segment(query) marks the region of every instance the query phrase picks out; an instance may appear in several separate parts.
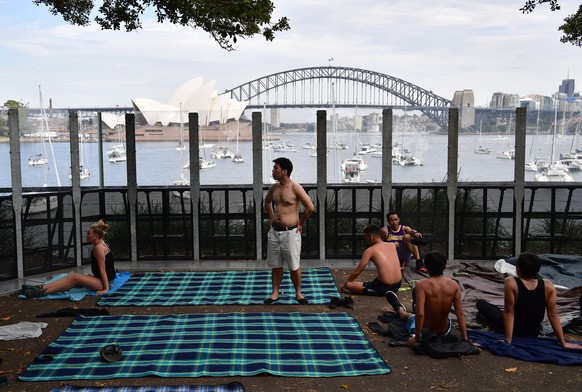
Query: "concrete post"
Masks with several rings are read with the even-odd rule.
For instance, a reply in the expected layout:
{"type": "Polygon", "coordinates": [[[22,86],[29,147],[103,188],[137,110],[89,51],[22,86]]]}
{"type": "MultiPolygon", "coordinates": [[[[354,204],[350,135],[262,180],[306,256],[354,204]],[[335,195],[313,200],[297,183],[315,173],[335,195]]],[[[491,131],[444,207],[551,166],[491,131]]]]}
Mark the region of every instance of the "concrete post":
{"type": "Polygon", "coordinates": [[[69,111],[70,152],[71,166],[72,201],[74,214],[75,240],[75,250],[77,267],[82,267],[82,247],[83,239],[82,235],[83,229],[81,221],[81,208],[80,163],[79,140],[79,130],[78,113],[75,111],[69,111]]]}
{"type": "Polygon", "coordinates": [[[382,214],[383,218],[387,214],[390,209],[390,205],[392,194],[392,164],[393,142],[393,111],[390,107],[382,111],[382,169],[381,173],[382,183],[381,187],[382,191],[382,199],[384,207],[382,214]]]}
{"type": "Polygon", "coordinates": [[[99,168],[99,184],[101,189],[103,189],[105,181],[104,176],[104,164],[103,137],[102,118],[102,114],[100,111],[97,115],[97,132],[98,152],[99,156],[98,160],[99,168]]]}
{"type": "Polygon", "coordinates": [[[459,121],[459,108],[449,108],[448,131],[448,158],[447,181],[448,213],[448,258],[453,261],[455,257],[455,222],[456,202],[458,183],[458,143],[459,121]]]}
{"type": "Polygon", "coordinates": [[[320,260],[325,267],[326,253],[326,243],[325,239],[326,229],[325,221],[327,197],[327,115],[325,110],[317,110],[317,117],[316,133],[317,141],[317,200],[316,205],[318,209],[319,233],[319,248],[320,260]]]}
{"type": "Polygon", "coordinates": [[[15,227],[16,255],[17,272],[19,280],[24,277],[23,235],[22,218],[22,208],[23,204],[22,191],[22,185],[20,143],[19,109],[9,109],[8,114],[9,118],[10,154],[11,179],[12,185],[12,204],[14,217],[15,227]]]}
{"type": "Polygon", "coordinates": [[[126,131],[126,150],[127,160],[126,164],[127,176],[127,193],[130,223],[130,236],[131,240],[130,247],[130,257],[131,261],[137,261],[137,176],[136,153],[135,119],[135,114],[131,113],[126,113],[125,117],[126,131]]]}
{"type": "Polygon", "coordinates": [[[193,260],[197,262],[200,258],[200,246],[199,222],[200,180],[200,167],[199,162],[200,158],[199,143],[200,145],[199,134],[199,117],[198,113],[188,113],[189,130],[189,140],[190,180],[190,196],[192,223],[192,238],[193,260]]]}
{"type": "Polygon", "coordinates": [[[526,108],[516,108],[515,151],[514,185],[515,215],[515,221],[514,234],[515,238],[514,247],[514,255],[520,254],[522,247],[523,225],[522,215],[524,199],[525,175],[525,158],[527,114],[526,108]]]}
{"type": "Polygon", "coordinates": [[[252,124],[253,176],[253,196],[255,208],[256,253],[258,262],[262,259],[262,238],[263,224],[262,220],[263,200],[263,177],[262,173],[263,169],[263,161],[262,146],[263,142],[262,121],[263,121],[261,112],[252,112],[252,124]]]}

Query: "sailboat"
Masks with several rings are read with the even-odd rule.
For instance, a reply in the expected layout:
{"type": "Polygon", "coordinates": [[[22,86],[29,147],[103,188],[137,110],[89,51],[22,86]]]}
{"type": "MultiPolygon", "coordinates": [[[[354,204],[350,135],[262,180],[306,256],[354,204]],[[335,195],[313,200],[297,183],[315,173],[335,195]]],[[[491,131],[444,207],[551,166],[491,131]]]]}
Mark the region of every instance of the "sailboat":
{"type": "Polygon", "coordinates": [[[107,149],[107,154],[110,158],[115,156],[115,158],[109,162],[119,162],[126,161],[126,159],[120,158],[126,156],[126,149],[124,141],[122,137],[121,131],[122,127],[119,123],[115,126],[117,133],[118,144],[117,144],[107,149]]]}
{"type": "MultiPolygon", "coordinates": [[[[90,169],[85,166],[85,162],[87,159],[84,137],[82,134],[81,137],[80,160],[79,173],[80,179],[83,180],[88,179],[90,176],[90,169]]],[[[68,178],[72,179],[72,173],[70,173],[68,178]]]]}
{"type": "Polygon", "coordinates": [[[118,144],[111,147],[106,151],[109,157],[109,161],[112,163],[124,162],[127,161],[126,147],[121,135],[121,125],[117,124],[116,127],[118,139],[118,144]]]}
{"type": "MultiPolygon", "coordinates": [[[[186,166],[183,161],[184,159],[184,150],[180,150],[180,179],[172,182],[173,186],[190,186],[190,181],[186,178],[184,174],[184,170],[186,166]]],[[[173,191],[173,195],[189,199],[191,196],[189,191],[180,192],[178,191],[173,191]]],[[[183,129],[183,124],[181,104],[180,102],[180,119],[181,129],[183,129]]]]}
{"type": "Polygon", "coordinates": [[[502,151],[498,152],[497,157],[497,158],[502,159],[506,159],[510,160],[515,159],[515,150],[513,149],[508,149],[508,145],[509,136],[511,128],[512,117],[510,115],[509,121],[506,132],[505,138],[503,138],[504,142],[503,144],[502,151]]]}
{"type": "MultiPolygon", "coordinates": [[[[61,183],[52,143],[49,132],[48,117],[44,107],[41,88],[39,84],[39,96],[41,115],[41,122],[43,138],[43,143],[45,135],[48,140],[48,144],[51,155],[51,159],[53,163],[55,175],[56,175],[57,184],[60,188],[61,183]]],[[[40,213],[57,208],[58,204],[57,196],[42,197],[35,197],[30,200],[30,205],[23,207],[28,209],[28,213],[31,214],[40,213]]],[[[45,172],[44,173],[45,177],[43,187],[48,187],[48,176],[49,170],[48,159],[47,164],[44,168],[45,172]]]]}
{"type": "Polygon", "coordinates": [[[28,158],[28,165],[31,166],[38,166],[47,165],[48,163],[48,159],[46,155],[45,137],[50,137],[51,136],[43,132],[40,133],[41,139],[41,152],[28,158]]]}
{"type": "Polygon", "coordinates": [[[123,162],[127,161],[127,156],[125,150],[123,151],[116,151],[112,153],[109,157],[109,161],[113,163],[123,162]]]}
{"type": "Polygon", "coordinates": [[[539,131],[539,123],[540,111],[538,110],[536,125],[536,130],[533,136],[532,141],[530,148],[529,155],[529,162],[525,163],[525,170],[528,171],[536,172],[544,170],[548,168],[550,163],[551,163],[549,158],[539,157],[532,158],[533,150],[539,131]]]}
{"type": "MultiPolygon", "coordinates": [[[[218,136],[218,142],[217,146],[213,151],[210,156],[215,159],[232,159],[234,156],[234,152],[228,147],[221,145],[221,139],[222,129],[219,129],[218,136]]],[[[222,109],[221,107],[220,124],[224,124],[223,120],[222,109]]]]}
{"type": "Polygon", "coordinates": [[[478,138],[478,142],[479,146],[476,148],[474,148],[474,153],[479,154],[488,154],[491,152],[488,148],[483,146],[482,141],[482,120],[480,120],[479,131],[478,138]]]}
{"type": "Polygon", "coordinates": [[[353,156],[342,161],[340,165],[340,169],[344,182],[360,182],[360,173],[368,168],[366,161],[359,155],[356,149],[357,144],[357,107],[356,109],[356,113],[354,116],[354,147],[353,156]]]}
{"type": "Polygon", "coordinates": [[[180,113],[180,142],[179,140],[178,145],[176,148],[177,151],[186,151],[188,148],[184,141],[184,125],[182,119],[182,106],[180,101],[180,107],[179,105],[180,113]]]}
{"type": "Polygon", "coordinates": [[[240,118],[238,121],[237,119],[236,139],[236,152],[232,158],[232,161],[236,163],[244,163],[244,159],[242,155],[239,150],[239,124],[240,118]]]}
{"type": "Polygon", "coordinates": [[[406,128],[408,123],[406,119],[406,105],[404,108],[404,125],[402,129],[402,145],[395,144],[393,147],[392,158],[392,163],[397,165],[404,166],[422,166],[421,160],[413,155],[410,149],[404,147],[405,128],[406,128]]]}
{"type": "Polygon", "coordinates": [[[550,163],[548,167],[544,170],[538,173],[534,177],[535,181],[544,182],[573,182],[574,180],[572,176],[568,174],[568,168],[558,162],[554,162],[555,152],[555,148],[557,133],[557,114],[558,106],[556,102],[554,124],[554,128],[552,138],[551,152],[550,163]]]}

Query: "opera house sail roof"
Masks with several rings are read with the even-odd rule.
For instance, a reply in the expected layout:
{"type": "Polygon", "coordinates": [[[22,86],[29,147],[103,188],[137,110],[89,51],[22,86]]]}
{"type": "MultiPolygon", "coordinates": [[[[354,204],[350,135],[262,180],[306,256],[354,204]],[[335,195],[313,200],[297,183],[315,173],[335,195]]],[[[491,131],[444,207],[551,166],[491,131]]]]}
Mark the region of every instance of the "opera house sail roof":
{"type": "MultiPolygon", "coordinates": [[[[220,94],[214,89],[215,81],[204,82],[202,77],[197,77],[184,83],[173,92],[167,102],[163,103],[149,98],[132,98],[132,106],[138,118],[138,127],[159,127],[157,131],[159,136],[164,133],[168,133],[169,128],[179,128],[182,123],[187,121],[187,113],[196,112],[199,116],[199,126],[208,127],[218,126],[239,120],[247,105],[248,101],[238,101],[231,98],[229,93],[220,94]]],[[[124,115],[106,112],[101,114],[103,123],[112,130],[119,126],[124,126],[124,115]]],[[[169,140],[175,139],[174,135],[168,135],[162,139],[169,140]]],[[[136,130],[137,139],[144,135],[136,130]]],[[[171,130],[169,133],[174,134],[171,130]]]]}

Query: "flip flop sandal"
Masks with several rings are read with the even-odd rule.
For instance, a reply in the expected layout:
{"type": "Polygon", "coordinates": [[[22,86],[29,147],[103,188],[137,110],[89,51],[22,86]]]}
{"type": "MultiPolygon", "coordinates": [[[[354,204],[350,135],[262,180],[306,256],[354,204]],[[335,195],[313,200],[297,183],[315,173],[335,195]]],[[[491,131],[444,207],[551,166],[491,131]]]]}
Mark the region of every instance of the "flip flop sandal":
{"type": "Polygon", "coordinates": [[[263,301],[265,305],[270,305],[279,300],[279,298],[274,299],[270,298],[268,298],[263,301]]]}

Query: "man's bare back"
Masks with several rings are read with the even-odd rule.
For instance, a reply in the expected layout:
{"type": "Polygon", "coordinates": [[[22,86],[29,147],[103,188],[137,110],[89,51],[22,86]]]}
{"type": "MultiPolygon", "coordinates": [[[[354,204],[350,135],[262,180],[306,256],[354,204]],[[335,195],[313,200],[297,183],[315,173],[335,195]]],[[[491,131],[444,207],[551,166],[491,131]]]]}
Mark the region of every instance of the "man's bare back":
{"type": "Polygon", "coordinates": [[[344,292],[375,295],[383,295],[390,290],[398,290],[401,284],[402,276],[399,259],[396,249],[396,244],[381,241],[379,226],[370,224],[364,230],[364,236],[367,243],[368,247],[364,252],[359,263],[351,274],[344,283],[340,286],[340,290],[344,292]],[[370,262],[374,263],[378,274],[377,278],[372,282],[355,281],[367,266],[370,262]]]}
{"type": "Polygon", "coordinates": [[[401,270],[395,243],[380,242],[373,245],[365,251],[369,253],[370,261],[375,264],[378,275],[378,279],[381,283],[388,284],[392,284],[401,280],[402,276],[401,270]]]}
{"type": "Polygon", "coordinates": [[[418,282],[416,286],[416,305],[415,309],[417,321],[416,322],[417,329],[427,328],[432,332],[439,334],[445,333],[449,328],[449,314],[453,305],[461,330],[462,339],[467,339],[463,311],[462,313],[460,288],[454,280],[441,276],[431,276],[427,279],[418,282]]]}

